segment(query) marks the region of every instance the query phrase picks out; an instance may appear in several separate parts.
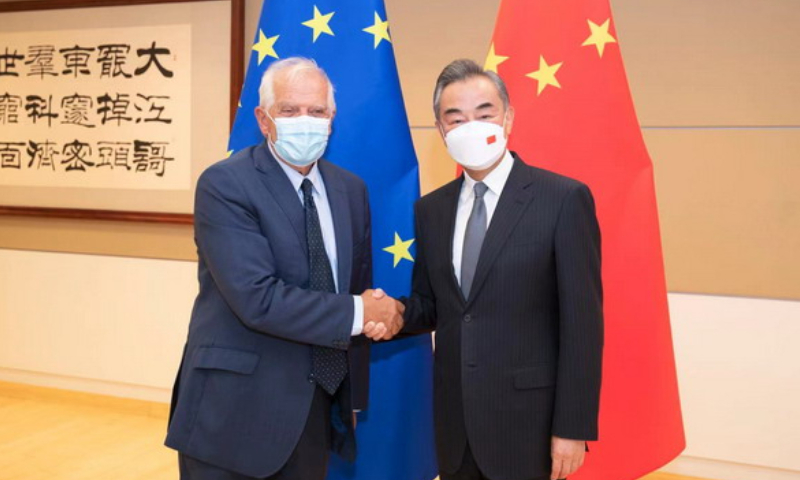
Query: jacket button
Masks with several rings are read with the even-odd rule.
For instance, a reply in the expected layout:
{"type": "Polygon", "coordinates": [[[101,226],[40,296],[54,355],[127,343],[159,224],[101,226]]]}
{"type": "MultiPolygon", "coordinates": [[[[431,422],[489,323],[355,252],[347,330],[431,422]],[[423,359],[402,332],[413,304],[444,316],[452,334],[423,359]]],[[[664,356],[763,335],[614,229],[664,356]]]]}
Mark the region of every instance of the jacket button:
{"type": "Polygon", "coordinates": [[[477,367],[477,363],[473,362],[470,362],[466,365],[471,368],[475,368],[477,367]]]}
{"type": "Polygon", "coordinates": [[[472,318],[471,315],[465,315],[463,319],[465,320],[463,321],[467,323],[471,322],[472,318]]]}

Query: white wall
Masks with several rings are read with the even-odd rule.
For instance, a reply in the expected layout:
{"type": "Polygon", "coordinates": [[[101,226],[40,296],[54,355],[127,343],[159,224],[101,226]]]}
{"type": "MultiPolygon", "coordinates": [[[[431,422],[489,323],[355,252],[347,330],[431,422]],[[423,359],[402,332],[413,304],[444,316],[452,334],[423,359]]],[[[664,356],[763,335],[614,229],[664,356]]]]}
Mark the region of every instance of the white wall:
{"type": "MultiPolygon", "coordinates": [[[[196,290],[195,263],[187,262],[24,251],[0,250],[0,379],[166,402],[178,363],[196,290]]],[[[667,467],[669,471],[724,480],[787,480],[800,478],[800,458],[795,454],[800,439],[800,302],[678,294],[669,294],[679,378],[688,445],[684,455],[667,467]]]]}
{"type": "Polygon", "coordinates": [[[193,299],[196,294],[196,263],[190,262],[24,251],[0,250],[0,379],[166,402],[174,378],[185,338],[193,299]]]}
{"type": "Polygon", "coordinates": [[[668,467],[668,471],[712,478],[736,480],[800,479],[800,457],[796,454],[800,439],[800,315],[800,302],[762,299],[679,294],[670,294],[669,301],[687,444],[683,457],[668,467]],[[768,467],[774,471],[737,467],[733,464],[768,467]]]}

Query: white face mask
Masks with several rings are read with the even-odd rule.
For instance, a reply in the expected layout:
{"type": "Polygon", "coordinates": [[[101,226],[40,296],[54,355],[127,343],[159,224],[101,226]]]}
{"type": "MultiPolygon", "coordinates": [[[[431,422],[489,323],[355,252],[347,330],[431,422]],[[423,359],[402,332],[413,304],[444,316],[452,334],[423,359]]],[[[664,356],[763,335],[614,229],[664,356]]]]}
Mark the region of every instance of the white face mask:
{"type": "Polygon", "coordinates": [[[471,121],[457,127],[446,134],[445,141],[449,153],[454,160],[465,168],[478,171],[486,169],[498,161],[505,151],[507,143],[504,133],[505,119],[502,127],[494,123],[482,121],[471,121]]]}
{"type": "Polygon", "coordinates": [[[276,125],[277,141],[269,140],[275,151],[281,158],[292,165],[302,168],[311,165],[321,157],[327,146],[331,119],[313,117],[304,115],[297,117],[281,117],[272,120],[276,125]]]}

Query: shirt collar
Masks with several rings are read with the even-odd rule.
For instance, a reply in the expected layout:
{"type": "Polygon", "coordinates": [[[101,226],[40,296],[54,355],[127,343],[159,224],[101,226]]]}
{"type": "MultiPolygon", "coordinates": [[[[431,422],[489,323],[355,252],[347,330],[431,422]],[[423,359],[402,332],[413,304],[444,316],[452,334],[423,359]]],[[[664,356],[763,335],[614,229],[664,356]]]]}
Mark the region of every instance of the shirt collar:
{"type": "MultiPolygon", "coordinates": [[[[506,150],[501,161],[482,181],[487,186],[489,191],[493,192],[495,195],[500,196],[513,167],[513,158],[509,151],[510,150],[506,150]]],[[[478,182],[471,177],[465,170],[463,191],[473,194],[474,185],[478,182]]]]}
{"type": "Polygon", "coordinates": [[[304,179],[309,179],[312,183],[315,192],[319,195],[324,195],[325,190],[324,187],[318,166],[318,161],[313,164],[309,173],[305,176],[276,157],[277,162],[287,176],[296,192],[300,192],[301,186],[304,179]]]}

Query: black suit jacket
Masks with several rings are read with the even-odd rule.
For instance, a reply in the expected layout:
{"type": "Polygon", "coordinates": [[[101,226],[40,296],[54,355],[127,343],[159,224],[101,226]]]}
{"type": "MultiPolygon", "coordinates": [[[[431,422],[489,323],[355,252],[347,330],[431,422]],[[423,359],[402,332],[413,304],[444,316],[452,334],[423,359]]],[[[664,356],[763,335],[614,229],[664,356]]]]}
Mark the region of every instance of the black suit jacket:
{"type": "Polygon", "coordinates": [[[350,374],[337,394],[336,411],[332,418],[334,448],[351,461],[356,454],[351,408],[367,408],[370,342],[363,336],[351,337],[354,310],[351,295],[360,293],[371,285],[371,242],[368,200],[365,184],[356,176],[322,159],[317,163],[327,190],[336,235],[339,294],[308,290],[309,270],[303,205],[291,183],[264,143],[245,149],[207,169],[198,180],[195,208],[195,238],[198,249],[199,293],[195,301],[184,355],[173,393],[173,406],[166,445],[197,459],[251,477],[268,477],[281,468],[292,454],[305,425],[316,384],[310,378],[313,344],[348,351],[350,374]]]}
{"type": "Polygon", "coordinates": [[[452,473],[459,468],[467,440],[482,473],[495,480],[521,480],[549,475],[551,435],[573,439],[596,440],[603,337],[602,293],[600,265],[600,237],[593,199],[586,184],[522,163],[514,154],[514,164],[486,234],[469,300],[463,297],[452,266],[452,250],[457,204],[463,177],[421,198],[416,205],[417,256],[414,267],[412,296],[406,300],[405,333],[420,333],[436,330],[434,404],[438,461],[442,472],[452,473]]]}

